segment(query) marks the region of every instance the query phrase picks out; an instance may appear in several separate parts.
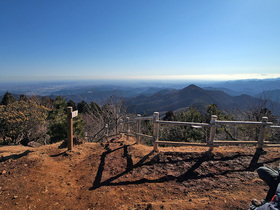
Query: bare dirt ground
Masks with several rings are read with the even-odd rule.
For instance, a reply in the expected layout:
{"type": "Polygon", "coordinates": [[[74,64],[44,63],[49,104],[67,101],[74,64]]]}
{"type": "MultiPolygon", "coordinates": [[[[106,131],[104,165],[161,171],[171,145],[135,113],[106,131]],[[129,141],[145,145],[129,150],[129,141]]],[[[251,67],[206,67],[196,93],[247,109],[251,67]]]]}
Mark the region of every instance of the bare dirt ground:
{"type": "Polygon", "coordinates": [[[152,147],[135,144],[133,139],[114,139],[107,143],[88,143],[76,146],[73,151],[68,151],[61,143],[35,148],[20,146],[10,146],[0,147],[0,209],[248,209],[248,206],[253,198],[261,199],[265,197],[268,188],[263,181],[259,179],[255,170],[263,164],[277,169],[280,161],[280,151],[276,148],[265,149],[266,154],[257,154],[255,147],[219,147],[210,152],[208,148],[196,147],[170,147],[160,148],[160,152],[156,153],[152,152],[152,147]]]}

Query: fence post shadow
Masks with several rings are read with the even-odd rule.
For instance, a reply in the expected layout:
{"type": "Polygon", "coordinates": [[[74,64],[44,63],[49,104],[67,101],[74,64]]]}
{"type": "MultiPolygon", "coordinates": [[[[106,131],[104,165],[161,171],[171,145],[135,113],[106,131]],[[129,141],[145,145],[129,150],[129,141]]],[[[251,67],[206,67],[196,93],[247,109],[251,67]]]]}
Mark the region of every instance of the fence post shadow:
{"type": "Polygon", "coordinates": [[[141,160],[134,165],[133,164],[131,156],[128,152],[128,146],[132,146],[130,145],[125,145],[114,150],[112,150],[108,149],[108,143],[105,147],[105,149],[107,149],[101,156],[101,158],[97,173],[95,179],[93,183],[93,186],[88,190],[94,190],[104,185],[108,185],[113,181],[133,170],[135,168],[140,167],[145,164],[143,163],[155,152],[153,151],[152,151],[148,154],[144,156],[141,160]],[[125,171],[121,173],[102,182],[101,183],[102,175],[104,170],[105,160],[107,155],[117,150],[122,149],[120,148],[124,148],[124,157],[126,157],[127,161],[127,166],[125,171]]]}
{"type": "Polygon", "coordinates": [[[0,162],[3,162],[11,159],[15,160],[25,156],[32,152],[33,152],[35,151],[27,150],[19,154],[15,154],[3,157],[0,158],[0,162]]]}
{"type": "Polygon", "coordinates": [[[262,154],[266,154],[265,150],[264,152],[262,148],[256,148],[255,154],[254,154],[252,159],[248,167],[249,172],[250,171],[254,171],[259,167],[263,165],[262,163],[258,163],[259,159],[262,154]]]}
{"type": "MultiPolygon", "coordinates": [[[[151,155],[156,152],[152,151],[148,154],[144,156],[144,157],[131,167],[128,162],[126,170],[102,182],[101,181],[102,171],[104,166],[101,164],[99,169],[101,173],[98,173],[92,187],[88,190],[93,190],[98,188],[102,186],[113,186],[130,185],[134,185],[146,183],[161,183],[170,181],[174,180],[177,182],[182,183],[189,180],[196,179],[201,179],[209,177],[213,177],[217,175],[225,175],[229,173],[250,171],[252,172],[264,164],[280,160],[280,158],[276,158],[272,160],[266,162],[258,163],[259,159],[261,155],[265,154],[264,151],[257,148],[254,154],[237,154],[233,156],[231,155],[219,158],[215,158],[215,154],[210,151],[205,152],[200,154],[200,156],[196,158],[192,158],[193,164],[187,171],[178,176],[170,175],[165,175],[156,179],[150,179],[142,178],[137,180],[131,181],[121,181],[116,183],[112,181],[114,181],[128,173],[134,169],[141,167],[145,165],[151,165],[159,163],[158,155],[155,155],[152,159],[147,162],[151,155]],[[214,173],[210,171],[208,174],[201,174],[195,171],[205,162],[210,161],[223,161],[232,160],[243,156],[248,156],[252,157],[251,161],[250,161],[249,165],[245,166],[241,169],[232,169],[232,168],[222,171],[214,173]]],[[[105,159],[105,152],[103,157],[101,157],[105,159]]],[[[121,147],[126,151],[125,147],[121,147]]],[[[104,163],[104,160],[101,162],[104,163]]]]}
{"type": "Polygon", "coordinates": [[[214,157],[214,153],[213,155],[212,150],[211,150],[204,152],[202,155],[193,166],[189,169],[183,174],[177,177],[177,182],[182,182],[197,175],[198,174],[194,171],[201,166],[204,161],[213,159],[214,157]]]}
{"type": "Polygon", "coordinates": [[[91,190],[93,190],[99,188],[100,186],[101,181],[103,172],[104,171],[105,159],[108,154],[112,152],[113,151],[108,148],[109,144],[107,143],[104,148],[105,150],[106,148],[106,151],[102,153],[99,166],[98,169],[93,185],[90,189],[91,190]]]}

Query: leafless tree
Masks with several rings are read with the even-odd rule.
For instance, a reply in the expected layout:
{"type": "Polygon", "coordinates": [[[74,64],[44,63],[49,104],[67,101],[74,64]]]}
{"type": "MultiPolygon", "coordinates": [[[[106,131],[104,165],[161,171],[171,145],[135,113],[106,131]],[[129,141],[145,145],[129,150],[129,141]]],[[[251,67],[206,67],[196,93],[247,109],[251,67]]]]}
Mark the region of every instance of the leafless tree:
{"type": "MultiPolygon", "coordinates": [[[[258,96],[254,102],[255,103],[246,103],[246,108],[242,110],[240,109],[236,112],[235,113],[236,118],[239,120],[257,121],[261,121],[263,116],[264,117],[268,117],[268,121],[272,122],[275,124],[279,123],[278,122],[279,116],[274,112],[277,107],[277,103],[272,101],[271,98],[268,93],[263,92],[259,97],[258,96]]],[[[246,137],[246,139],[251,139],[258,140],[260,129],[260,127],[256,126],[244,125],[240,125],[236,127],[238,131],[237,134],[238,135],[242,138],[246,137]]],[[[275,130],[276,131],[268,130],[267,128],[267,135],[265,136],[272,136],[276,135],[279,131],[275,130]]]]}
{"type": "Polygon", "coordinates": [[[120,119],[124,119],[125,117],[126,110],[125,101],[121,98],[111,96],[108,100],[104,100],[101,106],[97,104],[98,103],[92,102],[89,104],[87,112],[83,114],[83,116],[85,124],[84,129],[88,136],[90,136],[89,140],[94,141],[99,141],[103,138],[106,133],[106,124],[108,127],[109,132],[108,134],[110,135],[118,133],[119,129],[119,125],[120,119]]]}

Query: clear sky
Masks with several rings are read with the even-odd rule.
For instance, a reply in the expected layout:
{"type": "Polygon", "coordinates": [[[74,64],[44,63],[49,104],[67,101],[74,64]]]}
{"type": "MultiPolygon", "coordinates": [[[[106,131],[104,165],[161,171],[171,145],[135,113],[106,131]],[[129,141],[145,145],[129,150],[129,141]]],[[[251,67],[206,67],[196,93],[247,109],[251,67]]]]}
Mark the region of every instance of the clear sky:
{"type": "Polygon", "coordinates": [[[0,0],[0,81],[18,80],[97,79],[229,79],[280,77],[280,0],[83,0],[0,0]]]}

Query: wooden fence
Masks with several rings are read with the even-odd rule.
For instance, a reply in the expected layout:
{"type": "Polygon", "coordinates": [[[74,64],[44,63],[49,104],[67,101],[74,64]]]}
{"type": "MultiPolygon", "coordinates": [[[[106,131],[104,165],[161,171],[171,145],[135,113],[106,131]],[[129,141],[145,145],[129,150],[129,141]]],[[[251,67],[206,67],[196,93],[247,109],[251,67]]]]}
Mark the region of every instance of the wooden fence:
{"type": "Polygon", "coordinates": [[[148,138],[153,140],[154,148],[155,151],[158,151],[158,144],[174,145],[197,146],[203,146],[211,148],[224,145],[238,145],[242,144],[255,145],[261,149],[265,147],[280,147],[280,144],[272,143],[265,140],[265,129],[279,129],[280,126],[275,126],[272,122],[268,122],[268,117],[262,117],[262,121],[258,122],[252,121],[226,121],[218,120],[216,115],[212,115],[210,123],[181,122],[179,121],[166,121],[160,120],[159,116],[159,112],[154,112],[153,116],[149,117],[141,117],[141,115],[136,115],[138,116],[131,121],[129,117],[127,117],[124,123],[123,120],[120,124],[120,133],[124,133],[127,137],[128,140],[130,135],[136,137],[137,143],[139,145],[142,137],[148,138]],[[206,138],[204,143],[181,142],[167,141],[159,141],[159,131],[160,125],[190,126],[194,128],[201,128],[205,127],[210,129],[210,133],[208,138],[206,138]],[[217,127],[221,127],[221,125],[246,125],[259,126],[260,130],[259,134],[258,141],[242,141],[238,140],[234,141],[229,141],[225,140],[221,141],[215,140],[216,130],[217,127]],[[146,120],[152,121],[153,125],[153,136],[148,135],[141,133],[141,121],[146,120]],[[132,131],[130,128],[131,123],[136,123],[136,131],[132,131]]]}

